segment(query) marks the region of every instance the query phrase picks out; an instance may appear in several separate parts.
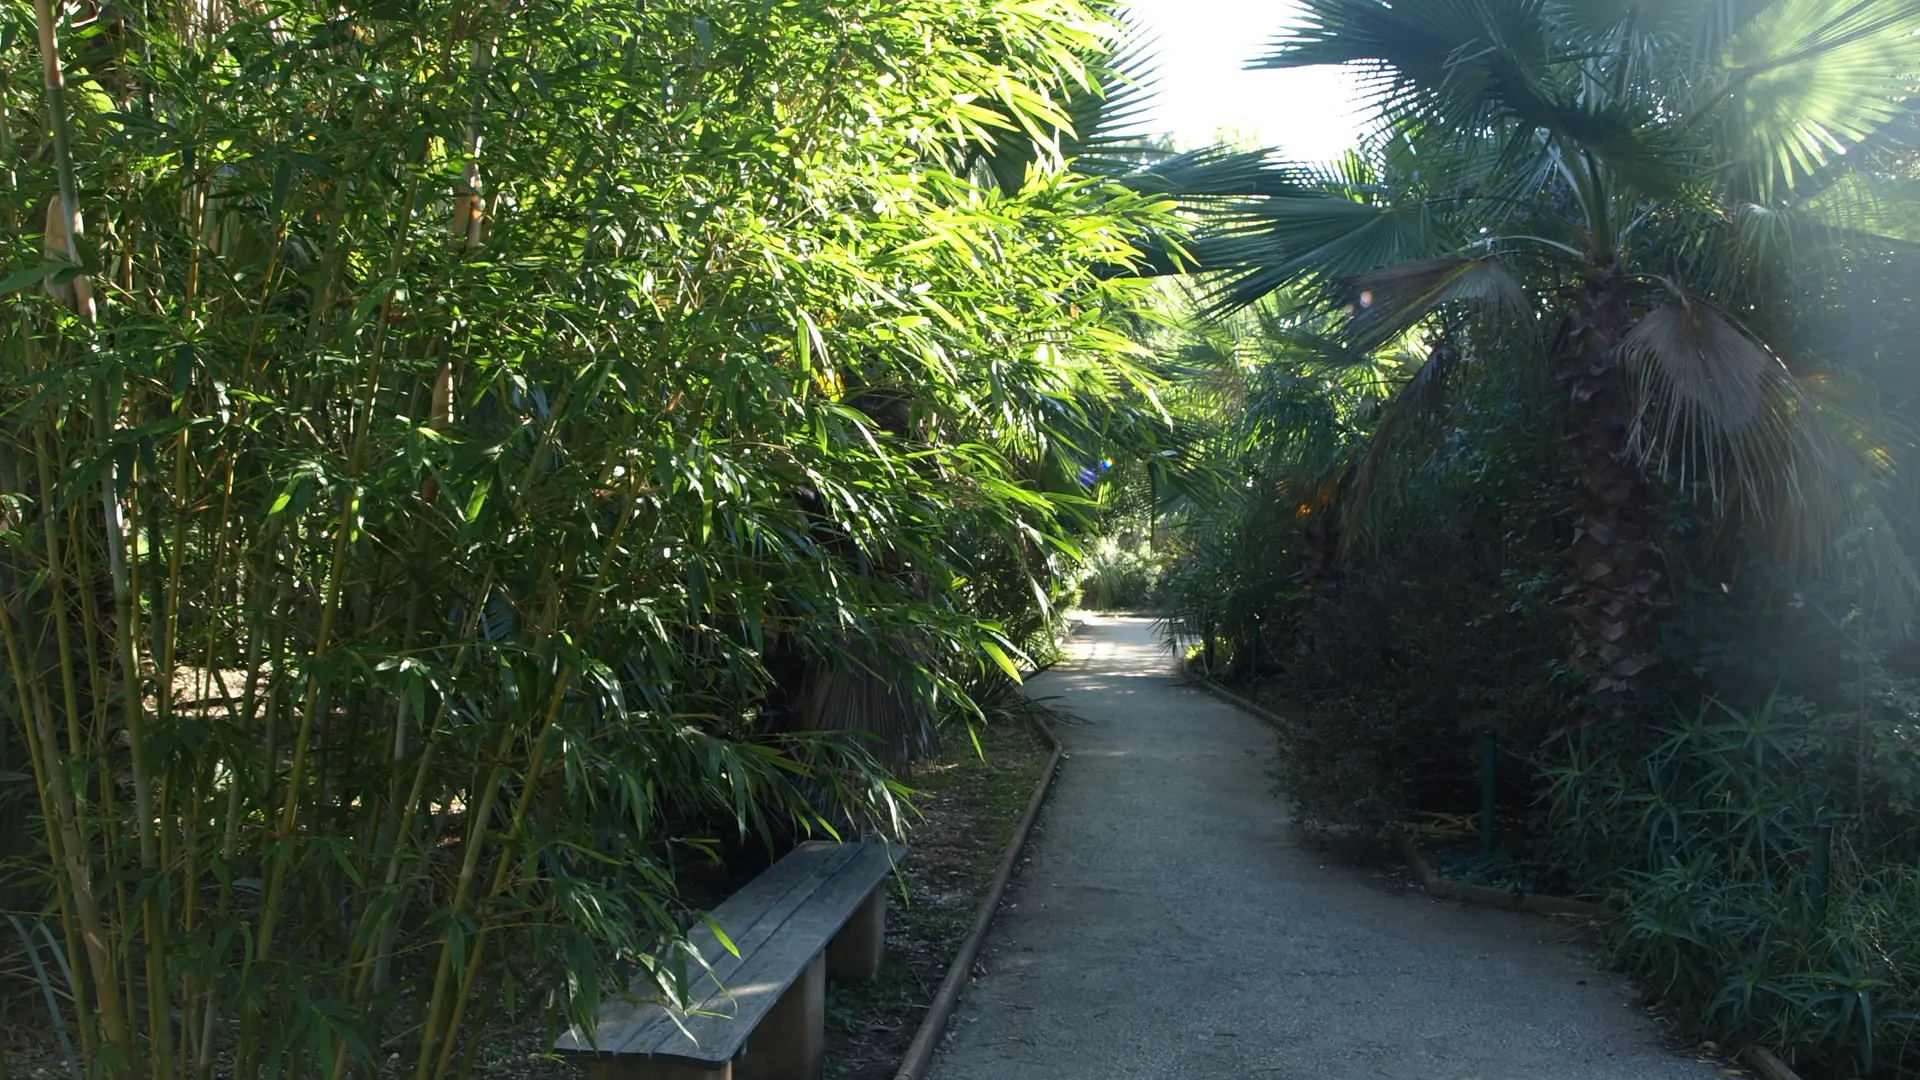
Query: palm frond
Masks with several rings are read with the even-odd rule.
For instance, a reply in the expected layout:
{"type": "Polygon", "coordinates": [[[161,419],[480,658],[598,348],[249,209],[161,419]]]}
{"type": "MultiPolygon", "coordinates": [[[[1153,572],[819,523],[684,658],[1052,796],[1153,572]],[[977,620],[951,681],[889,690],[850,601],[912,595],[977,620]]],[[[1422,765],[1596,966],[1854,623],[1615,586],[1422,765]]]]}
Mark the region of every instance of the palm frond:
{"type": "Polygon", "coordinates": [[[1920,50],[1914,43],[1920,28],[1920,0],[1777,0],[1763,8],[1737,31],[1726,47],[1727,90],[1715,103],[1724,109],[1731,135],[1744,154],[1739,162],[1760,194],[1787,188],[1872,138],[1878,129],[1901,118],[1920,72],[1920,50]]]}
{"type": "Polygon", "coordinates": [[[1442,256],[1458,246],[1433,208],[1418,200],[1408,205],[1376,204],[1326,193],[1269,197],[1237,207],[1222,225],[1195,238],[1190,248],[1202,271],[1214,274],[1217,282],[1208,299],[1208,309],[1216,313],[1240,309],[1279,289],[1297,283],[1324,289],[1390,264],[1442,256]]]}
{"type": "Polygon", "coordinates": [[[1693,136],[1678,126],[1665,122],[1655,101],[1636,99],[1595,100],[1582,92],[1543,96],[1539,115],[1524,118],[1565,138],[1598,160],[1616,177],[1648,196],[1662,197],[1676,193],[1693,178],[1697,147],[1693,136]]]}
{"type": "Polygon", "coordinates": [[[1716,36],[1710,30],[1715,24],[1724,21],[1720,16],[1726,6],[1716,0],[1665,0],[1659,3],[1648,3],[1643,0],[1554,0],[1553,16],[1563,30],[1579,37],[1617,47],[1626,42],[1640,43],[1647,47],[1692,46],[1703,38],[1711,42],[1724,40],[1725,30],[1716,36]]]}
{"type": "Polygon", "coordinates": [[[1019,192],[1035,162],[1069,163],[1077,172],[1095,176],[1121,176],[1172,155],[1170,146],[1139,128],[1155,89],[1154,55],[1134,27],[1122,24],[1108,54],[1084,64],[1082,78],[1056,88],[1050,98],[1017,109],[1001,101],[985,101],[980,107],[1003,118],[996,133],[968,148],[964,170],[1008,194],[1019,192]]]}
{"type": "Polygon", "coordinates": [[[931,695],[912,681],[924,677],[927,648],[896,639],[887,643],[900,655],[887,658],[865,643],[847,642],[845,653],[835,662],[821,665],[808,676],[799,704],[798,727],[808,731],[851,731],[871,737],[868,749],[876,758],[897,766],[936,754],[938,741],[931,695]]]}
{"type": "Polygon", "coordinates": [[[1377,489],[1395,454],[1403,449],[1418,427],[1442,413],[1449,380],[1458,364],[1459,352],[1451,342],[1443,341],[1431,349],[1425,362],[1392,398],[1381,413],[1362,456],[1354,468],[1344,494],[1340,533],[1341,553],[1350,551],[1375,503],[1377,489]]]}
{"type": "Polygon", "coordinates": [[[1091,175],[1122,176],[1174,155],[1171,147],[1140,127],[1158,87],[1154,56],[1135,28],[1128,26],[1114,55],[1098,67],[1095,90],[1071,95],[1066,110],[1072,123],[1072,131],[1063,137],[1062,151],[1076,170],[1091,175]]]}
{"type": "MultiPolygon", "coordinates": [[[[1821,566],[1835,558],[1836,540],[1881,515],[1861,458],[1835,436],[1828,409],[1809,396],[1781,360],[1720,310],[1698,299],[1685,296],[1644,316],[1620,343],[1620,356],[1636,401],[1628,445],[1643,463],[1708,507],[1719,521],[1747,518],[1771,534],[1781,557],[1821,566]]],[[[1890,528],[1863,535],[1868,563],[1887,572],[1880,584],[1908,595],[1920,579],[1890,528]]]]}
{"type": "Polygon", "coordinates": [[[1920,244],[1920,177],[1899,178],[1854,171],[1799,204],[1798,216],[1839,232],[1843,243],[1864,243],[1880,247],[1920,244]]]}
{"type": "Polygon", "coordinates": [[[1296,28],[1274,40],[1272,51],[1248,65],[1259,69],[1347,64],[1364,70],[1371,103],[1391,118],[1412,113],[1444,117],[1449,127],[1466,132],[1479,131],[1504,113],[1536,111],[1539,95],[1538,72],[1549,58],[1539,0],[1425,0],[1419,3],[1386,3],[1379,0],[1307,0],[1296,28]]]}
{"type": "Polygon", "coordinates": [[[1210,146],[1169,156],[1163,160],[1117,178],[1125,187],[1147,194],[1170,194],[1186,199],[1232,198],[1243,199],[1306,193],[1317,180],[1313,169],[1276,159],[1271,150],[1241,150],[1223,146],[1210,146]]]}
{"type": "Polygon", "coordinates": [[[1525,290],[1503,263],[1493,257],[1465,258],[1454,257],[1411,261],[1372,270],[1354,279],[1355,306],[1348,333],[1349,346],[1364,351],[1378,347],[1407,330],[1445,304],[1458,301],[1468,303],[1491,314],[1508,317],[1531,328],[1533,311],[1525,290]]]}
{"type": "MultiPolygon", "coordinates": [[[[1620,357],[1636,387],[1639,410],[1632,429],[1631,446],[1649,463],[1676,467],[1682,487],[1695,477],[1707,480],[1719,495],[1726,477],[1709,465],[1726,449],[1748,447],[1777,449],[1786,433],[1769,427],[1785,419],[1769,402],[1792,391],[1792,374],[1765,348],[1703,302],[1683,300],[1651,311],[1620,342],[1620,357]]],[[[1731,463],[1743,486],[1752,488],[1756,462],[1736,451],[1731,463]]]]}

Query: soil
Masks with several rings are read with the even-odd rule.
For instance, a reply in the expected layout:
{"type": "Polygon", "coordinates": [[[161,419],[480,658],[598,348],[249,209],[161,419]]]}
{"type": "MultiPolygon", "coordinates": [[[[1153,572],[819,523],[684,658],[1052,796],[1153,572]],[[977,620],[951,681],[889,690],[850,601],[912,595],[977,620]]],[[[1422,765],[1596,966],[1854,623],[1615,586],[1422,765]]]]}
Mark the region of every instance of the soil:
{"type": "Polygon", "coordinates": [[[919,769],[911,784],[920,792],[914,803],[924,816],[913,831],[903,873],[890,889],[886,956],[878,979],[862,986],[830,986],[827,1005],[827,1080],[891,1080],[989,888],[998,864],[1051,752],[1025,723],[1005,721],[977,729],[979,748],[964,740],[953,740],[945,761],[919,769]]]}

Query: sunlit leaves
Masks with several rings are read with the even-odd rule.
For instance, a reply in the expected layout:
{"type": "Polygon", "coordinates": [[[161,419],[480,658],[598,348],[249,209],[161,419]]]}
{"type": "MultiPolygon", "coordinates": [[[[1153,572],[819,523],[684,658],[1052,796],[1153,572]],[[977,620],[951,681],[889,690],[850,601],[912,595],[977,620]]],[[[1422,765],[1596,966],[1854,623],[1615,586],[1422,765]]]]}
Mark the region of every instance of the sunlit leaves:
{"type": "MultiPolygon", "coordinates": [[[[147,1030],[208,1031],[275,1071],[370,1057],[407,1032],[408,1071],[439,1076],[474,1015],[524,1027],[533,990],[563,1019],[587,1012],[626,961],[672,1000],[673,863],[716,831],[738,844],[858,823],[897,828],[900,795],[872,758],[924,749],[935,707],[966,711],[965,687],[1019,655],[1001,627],[1047,598],[1071,500],[1043,489],[1041,463],[1151,405],[1151,379],[1130,364],[1127,321],[1145,284],[1092,270],[1131,264],[1141,231],[1178,232],[1169,203],[1042,162],[1007,189],[950,169],[971,139],[1055,140],[1117,29],[1076,0],[919,0],[859,10],[819,3],[407,3],[345,11],[297,3],[132,24],[116,75],[139,87],[119,112],[87,113],[77,166],[102,235],[103,333],[94,339],[32,287],[48,276],[36,232],[0,232],[15,334],[0,351],[0,453],[12,517],[0,539],[8,612],[83,612],[19,600],[18,584],[105,566],[90,520],[103,476],[116,469],[136,528],[142,638],[189,683],[222,671],[234,688],[187,709],[165,676],[128,692],[154,701],[165,759],[159,829],[174,851],[221,852],[228,880],[252,881],[243,912],[178,863],[159,879],[219,934],[171,934],[195,997],[147,1030]],[[461,1013],[425,955],[498,996],[461,1013]],[[271,910],[273,962],[248,965],[257,907],[271,910]],[[52,490],[16,499],[17,463],[39,460],[52,490]],[[289,756],[290,725],[313,753],[289,756]]],[[[88,702],[56,726],[92,796],[127,769],[118,718],[88,702]]],[[[32,79],[0,85],[13,139],[41,118],[32,79]]],[[[16,224],[43,210],[51,179],[28,171],[0,208],[16,224]]],[[[35,660],[24,684],[65,712],[60,670],[35,660]]],[[[124,956],[154,945],[122,911],[105,931],[124,956]]],[[[126,806],[87,805],[101,835],[133,830],[126,806]]],[[[124,845],[87,853],[103,880],[125,874],[124,845]]],[[[9,70],[33,70],[29,51],[5,37],[9,70]]],[[[108,686],[111,663],[76,680],[108,686]]]]}
{"type": "Polygon", "coordinates": [[[1759,188],[1770,193],[1776,185],[1787,188],[1863,142],[1902,111],[1901,99],[1920,90],[1920,4],[1907,0],[1775,0],[1741,27],[1727,44],[1724,59],[1731,81],[1726,122],[1759,188]]]}

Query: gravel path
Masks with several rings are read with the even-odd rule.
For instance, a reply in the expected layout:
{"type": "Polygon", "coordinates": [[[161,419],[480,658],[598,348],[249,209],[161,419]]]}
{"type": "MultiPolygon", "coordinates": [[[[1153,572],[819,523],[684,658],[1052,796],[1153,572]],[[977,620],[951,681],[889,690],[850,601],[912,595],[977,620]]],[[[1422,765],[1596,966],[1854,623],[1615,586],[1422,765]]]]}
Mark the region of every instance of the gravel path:
{"type": "Polygon", "coordinates": [[[932,1080],[1084,1080],[1223,1078],[1303,1080],[1707,1080],[1721,1070],[1667,1053],[1623,985],[1592,969],[1561,929],[1539,918],[1458,906],[1388,889],[1378,874],[1326,860],[1300,845],[1265,774],[1274,743],[1261,722],[1177,682],[1147,619],[1093,616],[1075,641],[1071,661],[1032,681],[1029,690],[1079,719],[1056,726],[1068,755],[1016,888],[991,933],[982,964],[931,1072],[932,1080]]]}

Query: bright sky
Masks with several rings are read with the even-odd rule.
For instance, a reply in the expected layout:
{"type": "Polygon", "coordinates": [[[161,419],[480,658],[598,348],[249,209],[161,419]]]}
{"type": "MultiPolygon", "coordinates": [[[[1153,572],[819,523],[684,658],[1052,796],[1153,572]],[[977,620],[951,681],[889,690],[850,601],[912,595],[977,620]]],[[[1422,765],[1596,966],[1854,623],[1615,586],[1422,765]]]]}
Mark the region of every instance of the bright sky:
{"type": "Polygon", "coordinates": [[[1181,148],[1210,144],[1222,130],[1232,130],[1263,145],[1278,146],[1288,158],[1315,162],[1330,159],[1353,145],[1360,120],[1355,114],[1355,81],[1349,73],[1335,68],[1246,71],[1245,62],[1264,53],[1275,34],[1294,17],[1297,9],[1289,0],[1129,0],[1133,18],[1141,27],[1154,55],[1158,104],[1139,124],[1146,133],[1172,132],[1181,148]]]}

